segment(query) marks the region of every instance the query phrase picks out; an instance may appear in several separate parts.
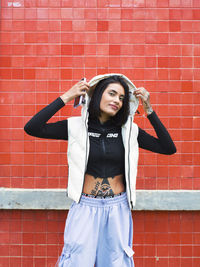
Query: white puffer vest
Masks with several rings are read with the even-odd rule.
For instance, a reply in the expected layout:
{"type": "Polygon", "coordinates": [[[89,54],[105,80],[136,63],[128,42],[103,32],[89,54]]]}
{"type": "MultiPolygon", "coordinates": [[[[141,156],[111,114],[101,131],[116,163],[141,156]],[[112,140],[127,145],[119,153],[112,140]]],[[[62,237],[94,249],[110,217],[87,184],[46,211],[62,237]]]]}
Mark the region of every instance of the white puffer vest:
{"type": "MultiPolygon", "coordinates": [[[[84,182],[84,177],[87,166],[88,159],[90,146],[88,132],[88,114],[87,109],[89,104],[90,98],[86,95],[86,103],[83,105],[81,115],[80,117],[73,117],[68,119],[68,167],[69,165],[68,181],[67,196],[72,199],[78,203],[80,200],[84,182]]],[[[136,200],[136,182],[137,170],[139,151],[137,139],[138,135],[138,126],[133,122],[134,114],[137,109],[138,105],[138,101],[132,94],[135,89],[135,87],[129,79],[125,76],[121,74],[107,74],[105,75],[100,75],[93,78],[89,83],[92,89],[100,80],[113,75],[118,75],[123,78],[128,83],[129,87],[129,91],[131,92],[130,99],[130,113],[129,117],[127,121],[122,127],[122,137],[124,145],[125,151],[125,168],[126,190],[130,208],[134,207],[136,200]]]]}

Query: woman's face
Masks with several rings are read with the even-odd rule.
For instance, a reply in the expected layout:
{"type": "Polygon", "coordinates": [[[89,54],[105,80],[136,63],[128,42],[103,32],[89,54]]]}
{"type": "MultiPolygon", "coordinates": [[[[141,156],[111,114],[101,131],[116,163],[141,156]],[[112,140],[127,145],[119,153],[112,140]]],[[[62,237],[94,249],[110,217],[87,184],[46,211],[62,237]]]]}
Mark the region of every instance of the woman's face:
{"type": "Polygon", "coordinates": [[[100,109],[101,113],[100,118],[99,118],[101,122],[105,122],[106,121],[117,114],[117,113],[121,108],[123,104],[123,100],[125,95],[124,89],[121,84],[117,83],[112,83],[107,86],[107,87],[103,92],[100,104],[100,109]]]}

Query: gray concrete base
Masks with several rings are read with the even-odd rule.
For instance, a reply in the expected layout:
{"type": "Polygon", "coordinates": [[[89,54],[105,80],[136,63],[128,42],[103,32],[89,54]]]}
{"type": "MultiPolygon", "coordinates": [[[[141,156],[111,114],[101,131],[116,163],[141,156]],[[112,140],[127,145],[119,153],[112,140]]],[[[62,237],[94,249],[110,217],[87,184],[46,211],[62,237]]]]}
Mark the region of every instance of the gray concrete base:
{"type": "MultiPolygon", "coordinates": [[[[40,209],[49,210],[68,210],[70,206],[72,201],[66,197],[66,189],[28,189],[6,188],[0,188],[0,209],[15,209],[36,210],[40,209]]],[[[200,190],[137,190],[137,198],[136,205],[133,210],[167,210],[171,211],[182,210],[200,210],[200,190]]]]}

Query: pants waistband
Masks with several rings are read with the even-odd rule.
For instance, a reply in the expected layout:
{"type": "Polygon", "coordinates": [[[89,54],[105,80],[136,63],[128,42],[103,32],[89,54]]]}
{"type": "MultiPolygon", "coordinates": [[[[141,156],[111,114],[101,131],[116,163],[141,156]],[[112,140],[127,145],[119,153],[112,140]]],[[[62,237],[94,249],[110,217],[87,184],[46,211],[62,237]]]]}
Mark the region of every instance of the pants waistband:
{"type": "Polygon", "coordinates": [[[105,199],[111,198],[122,195],[124,192],[121,192],[121,193],[113,195],[114,196],[97,196],[90,194],[82,193],[82,195],[87,197],[94,198],[98,198],[103,199],[107,198],[105,199]]]}
{"type": "Polygon", "coordinates": [[[82,204],[90,205],[91,206],[102,207],[116,205],[123,203],[128,205],[127,195],[126,192],[122,192],[124,193],[120,193],[120,195],[115,195],[114,197],[110,198],[96,198],[85,196],[85,194],[82,194],[81,198],[79,203],[82,204]]]}

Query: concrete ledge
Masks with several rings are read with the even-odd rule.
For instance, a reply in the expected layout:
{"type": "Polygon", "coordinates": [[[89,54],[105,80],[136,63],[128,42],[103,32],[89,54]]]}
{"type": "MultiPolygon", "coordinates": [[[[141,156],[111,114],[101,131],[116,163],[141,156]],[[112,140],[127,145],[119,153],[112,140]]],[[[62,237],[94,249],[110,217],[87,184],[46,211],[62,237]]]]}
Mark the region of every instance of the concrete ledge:
{"type": "MultiPolygon", "coordinates": [[[[36,210],[40,209],[53,210],[68,210],[72,202],[69,198],[66,197],[66,189],[26,189],[0,188],[0,209],[15,209],[36,210]]],[[[200,190],[137,190],[137,202],[134,210],[167,210],[171,211],[182,210],[200,210],[200,190]]]]}

